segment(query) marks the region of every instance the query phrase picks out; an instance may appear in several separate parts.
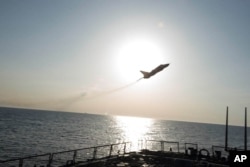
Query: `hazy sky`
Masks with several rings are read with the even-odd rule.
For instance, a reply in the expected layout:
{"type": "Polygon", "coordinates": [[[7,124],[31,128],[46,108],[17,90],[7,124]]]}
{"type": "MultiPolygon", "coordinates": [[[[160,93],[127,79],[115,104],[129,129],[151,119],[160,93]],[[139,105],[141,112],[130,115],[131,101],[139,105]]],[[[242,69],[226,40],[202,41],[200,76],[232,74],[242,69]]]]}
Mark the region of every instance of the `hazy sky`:
{"type": "Polygon", "coordinates": [[[230,124],[243,125],[244,115],[244,107],[250,107],[250,1],[196,0],[191,1],[143,0],[94,0],[70,1],[58,0],[52,1],[0,0],[0,106],[8,106],[106,114],[140,116],[161,119],[216,123],[224,124],[226,107],[229,106],[230,124]],[[149,79],[145,79],[133,84],[138,79],[142,76],[139,70],[149,71],[160,64],[171,63],[169,67],[149,79]]]}

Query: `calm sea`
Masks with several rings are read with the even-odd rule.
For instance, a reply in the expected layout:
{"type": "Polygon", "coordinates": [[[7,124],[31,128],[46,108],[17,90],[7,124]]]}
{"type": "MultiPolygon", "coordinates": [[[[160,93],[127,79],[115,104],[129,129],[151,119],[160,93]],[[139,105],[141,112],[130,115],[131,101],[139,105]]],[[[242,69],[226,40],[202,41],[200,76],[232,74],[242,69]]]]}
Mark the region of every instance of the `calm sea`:
{"type": "MultiPolygon", "coordinates": [[[[225,126],[221,125],[197,123],[159,120],[131,117],[109,116],[75,113],[44,111],[10,108],[0,108],[0,160],[5,160],[16,157],[22,157],[31,155],[62,151],[88,147],[92,146],[130,141],[136,146],[138,140],[157,140],[176,141],[182,144],[186,142],[198,143],[200,147],[210,148],[213,145],[224,146],[225,137],[225,126]]],[[[229,126],[229,146],[239,147],[243,146],[244,136],[244,128],[237,126],[229,126]]],[[[250,134],[250,129],[248,129],[248,134],[250,134]]]]}

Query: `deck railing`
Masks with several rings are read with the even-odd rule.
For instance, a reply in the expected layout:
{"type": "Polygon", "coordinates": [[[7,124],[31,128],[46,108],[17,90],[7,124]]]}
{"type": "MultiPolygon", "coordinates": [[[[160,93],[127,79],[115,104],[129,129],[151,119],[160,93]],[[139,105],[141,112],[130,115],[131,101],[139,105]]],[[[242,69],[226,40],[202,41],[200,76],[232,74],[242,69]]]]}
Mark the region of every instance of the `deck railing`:
{"type": "Polygon", "coordinates": [[[46,153],[48,154],[34,155],[21,158],[14,158],[9,160],[1,161],[0,162],[0,167],[14,167],[18,166],[19,167],[23,167],[25,163],[26,161],[26,163],[30,163],[30,162],[39,160],[40,165],[43,165],[48,163],[50,158],[51,158],[52,153],[51,155],[51,153],[46,153]]]}
{"type": "MultiPolygon", "coordinates": [[[[149,150],[154,151],[171,152],[180,153],[184,153],[187,155],[197,157],[199,156],[201,150],[206,150],[209,156],[215,158],[220,159],[222,158],[227,159],[229,155],[229,152],[225,150],[225,147],[223,146],[217,146],[213,145],[209,148],[203,148],[205,147],[199,148],[199,145],[196,143],[184,143],[184,147],[179,148],[181,147],[180,146],[179,142],[170,141],[154,140],[146,140],[143,148],[149,150]]],[[[234,148],[228,148],[229,150],[234,148]]],[[[240,150],[242,149],[237,149],[240,150]]]]}
{"type": "MultiPolygon", "coordinates": [[[[128,153],[132,151],[131,148],[131,142],[124,142],[122,143],[111,144],[92,147],[78,149],[66,151],[57,152],[31,156],[21,158],[17,158],[3,161],[0,161],[0,167],[52,167],[73,166],[74,164],[91,162],[92,161],[106,159],[114,157],[119,155],[123,155],[128,153]]],[[[180,148],[179,142],[172,141],[154,140],[139,140],[138,143],[138,147],[142,150],[144,149],[152,151],[169,152],[184,154],[188,156],[196,158],[200,156],[201,151],[209,155],[210,157],[220,159],[222,158],[227,159],[229,153],[226,151],[224,146],[213,146],[210,148],[203,148],[199,150],[198,144],[194,143],[184,143],[183,147],[180,148]]]]}
{"type": "Polygon", "coordinates": [[[154,151],[168,151],[175,152],[179,153],[180,151],[179,142],[171,141],[155,140],[146,140],[145,143],[145,149],[148,149],[154,151]]]}
{"type": "Polygon", "coordinates": [[[71,150],[45,154],[30,156],[19,158],[9,159],[11,160],[0,161],[0,167],[36,167],[41,166],[45,167],[64,166],[68,166],[73,165],[77,163],[92,161],[104,158],[110,158],[114,156],[121,155],[128,153],[130,151],[131,143],[129,142],[122,142],[124,143],[120,143],[105,145],[98,146],[86,148],[71,150]]]}

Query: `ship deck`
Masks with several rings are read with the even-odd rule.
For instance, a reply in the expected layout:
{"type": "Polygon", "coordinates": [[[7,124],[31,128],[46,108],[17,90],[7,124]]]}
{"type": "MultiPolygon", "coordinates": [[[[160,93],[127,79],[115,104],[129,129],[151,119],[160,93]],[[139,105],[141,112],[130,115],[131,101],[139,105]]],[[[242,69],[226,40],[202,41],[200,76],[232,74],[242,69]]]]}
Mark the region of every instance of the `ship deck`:
{"type": "Polygon", "coordinates": [[[146,140],[145,142],[142,142],[138,151],[134,151],[131,148],[131,142],[127,142],[91,147],[72,150],[50,153],[19,158],[13,158],[8,160],[0,161],[0,167],[228,167],[228,153],[223,146],[213,146],[209,149],[199,148],[198,144],[192,143],[186,143],[182,146],[180,146],[179,142],[167,141],[146,140]]]}
{"type": "Polygon", "coordinates": [[[229,166],[226,161],[222,160],[215,159],[210,157],[205,158],[191,157],[186,155],[182,153],[175,153],[156,151],[143,150],[140,152],[131,152],[122,156],[111,157],[109,158],[91,162],[91,161],[74,165],[74,167],[227,167],[229,166]]]}

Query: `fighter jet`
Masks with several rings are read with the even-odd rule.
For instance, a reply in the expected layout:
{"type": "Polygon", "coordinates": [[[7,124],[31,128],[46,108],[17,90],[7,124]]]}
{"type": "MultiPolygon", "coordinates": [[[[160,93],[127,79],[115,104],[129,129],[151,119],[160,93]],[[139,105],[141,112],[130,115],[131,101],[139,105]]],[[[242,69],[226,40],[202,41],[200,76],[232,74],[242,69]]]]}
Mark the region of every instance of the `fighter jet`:
{"type": "Polygon", "coordinates": [[[161,71],[165,68],[169,66],[169,64],[162,64],[160,65],[154,69],[150,72],[140,71],[143,75],[144,80],[145,79],[149,78],[157,73],[161,71]]]}

